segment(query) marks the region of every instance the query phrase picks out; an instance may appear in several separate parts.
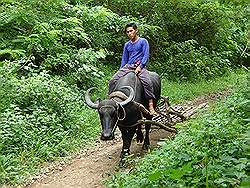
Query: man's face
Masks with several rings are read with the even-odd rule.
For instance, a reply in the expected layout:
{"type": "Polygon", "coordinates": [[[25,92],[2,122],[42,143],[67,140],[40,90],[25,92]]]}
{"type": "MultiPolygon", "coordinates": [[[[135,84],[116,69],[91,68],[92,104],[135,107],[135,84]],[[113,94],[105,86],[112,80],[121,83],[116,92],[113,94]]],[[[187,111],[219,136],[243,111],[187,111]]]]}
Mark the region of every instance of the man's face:
{"type": "Polygon", "coordinates": [[[130,40],[132,41],[136,40],[137,34],[137,30],[136,30],[132,27],[127,27],[126,30],[127,35],[130,40]]]}

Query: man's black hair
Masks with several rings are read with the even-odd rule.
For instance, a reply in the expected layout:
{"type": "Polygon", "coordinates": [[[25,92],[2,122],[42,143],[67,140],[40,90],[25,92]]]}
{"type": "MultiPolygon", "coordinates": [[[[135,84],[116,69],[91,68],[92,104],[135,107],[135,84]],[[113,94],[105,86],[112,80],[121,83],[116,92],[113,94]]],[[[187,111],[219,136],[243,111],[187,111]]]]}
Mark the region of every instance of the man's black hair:
{"type": "Polygon", "coordinates": [[[132,28],[136,30],[138,28],[136,23],[132,22],[128,23],[125,27],[125,30],[124,30],[126,34],[126,29],[129,27],[134,27],[132,28]]]}

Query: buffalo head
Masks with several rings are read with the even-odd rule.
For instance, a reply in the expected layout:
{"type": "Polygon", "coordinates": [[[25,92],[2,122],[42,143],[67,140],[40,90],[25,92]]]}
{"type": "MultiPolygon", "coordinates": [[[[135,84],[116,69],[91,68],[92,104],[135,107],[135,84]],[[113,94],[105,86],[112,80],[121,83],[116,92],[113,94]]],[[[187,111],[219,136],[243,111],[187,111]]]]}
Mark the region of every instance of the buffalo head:
{"type": "MultiPolygon", "coordinates": [[[[90,92],[95,88],[91,88],[86,91],[85,96],[85,101],[88,106],[94,109],[97,109],[99,114],[100,120],[102,127],[101,139],[104,140],[109,140],[114,139],[114,132],[116,128],[118,122],[121,118],[121,116],[119,113],[119,109],[121,108],[130,102],[134,99],[134,90],[129,86],[124,86],[120,89],[125,88],[126,88],[130,90],[130,92],[129,96],[126,100],[122,101],[119,102],[114,99],[98,100],[100,101],[93,102],[90,97],[90,92]]],[[[121,115],[124,117],[125,115],[126,114],[121,115]]]]}

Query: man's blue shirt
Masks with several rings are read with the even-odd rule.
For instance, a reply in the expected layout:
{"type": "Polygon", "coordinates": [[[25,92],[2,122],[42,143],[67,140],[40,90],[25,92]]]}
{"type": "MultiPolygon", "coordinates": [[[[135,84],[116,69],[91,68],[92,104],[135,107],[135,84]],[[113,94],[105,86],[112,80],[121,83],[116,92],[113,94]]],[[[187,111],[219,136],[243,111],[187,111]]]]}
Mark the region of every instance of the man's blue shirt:
{"type": "Polygon", "coordinates": [[[122,60],[120,68],[121,68],[127,64],[140,64],[140,67],[143,68],[145,67],[148,61],[149,57],[149,45],[148,41],[144,38],[139,38],[136,42],[129,41],[126,43],[125,43],[123,51],[122,60]]]}

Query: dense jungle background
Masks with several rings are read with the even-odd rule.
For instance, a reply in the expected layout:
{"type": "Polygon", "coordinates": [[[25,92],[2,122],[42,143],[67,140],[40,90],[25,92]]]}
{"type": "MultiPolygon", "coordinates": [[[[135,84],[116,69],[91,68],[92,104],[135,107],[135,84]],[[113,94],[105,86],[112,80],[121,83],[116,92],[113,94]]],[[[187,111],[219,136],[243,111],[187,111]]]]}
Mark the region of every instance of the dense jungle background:
{"type": "Polygon", "coordinates": [[[249,93],[247,81],[249,62],[249,10],[247,0],[124,0],[1,0],[0,5],[0,184],[18,185],[24,183],[31,176],[37,172],[41,164],[60,159],[80,150],[96,138],[100,130],[98,117],[96,112],[87,108],[83,99],[84,91],[90,87],[98,87],[97,94],[104,99],[108,81],[119,67],[124,42],[128,40],[123,31],[125,24],[132,21],[138,23],[140,35],[148,39],[150,46],[150,60],[148,68],[160,74],[163,84],[163,94],[169,95],[173,102],[182,102],[205,92],[194,92],[216,85],[214,80],[226,80],[213,90],[228,88],[230,83],[233,92],[231,97],[212,109],[213,113],[182,127],[179,136],[165,144],[162,149],[152,154],[131,174],[118,174],[108,184],[112,187],[146,187],[170,185],[174,187],[184,186],[191,187],[230,187],[249,185],[249,146],[249,130],[247,135],[249,120],[249,93]],[[193,93],[187,96],[180,90],[189,84],[197,86],[205,82],[207,86],[193,89],[193,93]]]}

